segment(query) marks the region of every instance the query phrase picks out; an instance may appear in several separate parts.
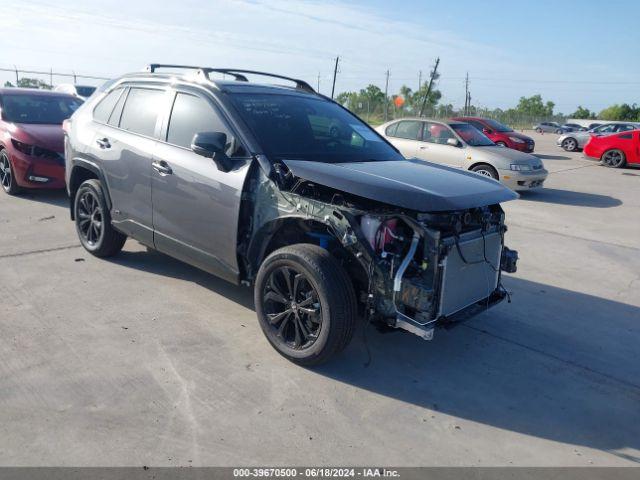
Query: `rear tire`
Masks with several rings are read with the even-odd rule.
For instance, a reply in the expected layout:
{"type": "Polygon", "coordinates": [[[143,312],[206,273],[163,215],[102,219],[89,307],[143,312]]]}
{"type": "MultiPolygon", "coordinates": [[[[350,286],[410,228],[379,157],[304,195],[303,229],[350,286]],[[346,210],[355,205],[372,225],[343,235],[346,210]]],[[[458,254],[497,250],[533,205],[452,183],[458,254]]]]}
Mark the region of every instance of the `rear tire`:
{"type": "Polygon", "coordinates": [[[555,133],[559,135],[561,135],[564,131],[560,129],[557,129],[555,133]]]}
{"type": "Polygon", "coordinates": [[[570,152],[574,152],[578,150],[578,145],[577,140],[571,137],[569,137],[564,140],[563,141],[561,145],[564,150],[570,152]]]}
{"type": "Polygon", "coordinates": [[[74,214],[77,233],[83,247],[90,253],[98,257],[109,257],[118,253],[123,247],[127,237],[113,228],[108,207],[105,200],[101,183],[96,179],[90,179],[83,182],[78,189],[74,201],[74,214]]]}
{"type": "Polygon", "coordinates": [[[544,131],[540,128],[537,128],[535,131],[540,134],[544,133],[542,132],[544,131]]]}
{"type": "Polygon", "coordinates": [[[20,193],[22,189],[17,184],[13,168],[10,161],[7,152],[4,150],[0,150],[0,183],[5,192],[10,195],[16,195],[20,193]]]}
{"type": "Polygon", "coordinates": [[[305,366],[313,366],[325,363],[345,348],[352,338],[356,320],[356,301],[353,286],[345,270],[327,250],[313,244],[295,244],[275,251],[264,260],[257,274],[254,290],[255,307],[259,323],[268,341],[282,356],[295,363],[305,366]]]}
{"type": "Polygon", "coordinates": [[[470,169],[475,172],[481,175],[492,178],[495,180],[499,180],[498,174],[495,168],[490,165],[486,164],[479,164],[470,169]]]}
{"type": "Polygon", "coordinates": [[[607,151],[602,154],[601,160],[602,164],[610,168],[623,168],[626,164],[626,157],[624,153],[620,150],[616,149],[612,149],[607,151]]]}

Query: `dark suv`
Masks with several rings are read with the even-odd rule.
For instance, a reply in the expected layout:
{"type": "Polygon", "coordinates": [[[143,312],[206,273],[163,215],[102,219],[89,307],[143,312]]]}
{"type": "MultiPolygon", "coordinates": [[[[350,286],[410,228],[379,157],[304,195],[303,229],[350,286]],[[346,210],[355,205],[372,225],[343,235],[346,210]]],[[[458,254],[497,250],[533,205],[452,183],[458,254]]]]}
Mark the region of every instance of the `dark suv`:
{"type": "Polygon", "coordinates": [[[66,125],[66,172],[71,211],[82,245],[95,256],[106,257],[118,253],[128,237],[237,284],[254,285],[256,315],[267,338],[277,351],[294,362],[310,366],[325,361],[348,345],[358,320],[379,321],[431,340],[435,326],[456,322],[498,303],[507,295],[500,282],[501,270],[514,271],[517,255],[504,246],[504,215],[499,203],[518,196],[492,179],[445,166],[404,159],[397,150],[360,119],[300,80],[252,71],[189,67],[186,75],[158,72],[163,65],[151,65],[146,73],[129,74],[113,82],[82,106],[66,125]],[[293,82],[291,87],[248,82],[253,74],[293,82]],[[212,75],[223,73],[234,80],[213,80],[212,75]]]}

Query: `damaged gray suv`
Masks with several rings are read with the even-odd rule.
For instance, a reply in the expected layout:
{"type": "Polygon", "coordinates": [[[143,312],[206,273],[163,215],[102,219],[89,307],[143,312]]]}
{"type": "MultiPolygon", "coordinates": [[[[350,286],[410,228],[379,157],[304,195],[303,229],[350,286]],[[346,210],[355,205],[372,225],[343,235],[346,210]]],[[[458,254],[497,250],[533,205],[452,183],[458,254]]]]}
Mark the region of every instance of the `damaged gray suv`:
{"type": "Polygon", "coordinates": [[[253,285],[257,317],[266,338],[280,354],[301,365],[317,365],[334,356],[350,342],[358,320],[381,322],[431,340],[435,326],[455,324],[502,301],[507,295],[501,283],[501,271],[515,272],[517,254],[504,246],[506,228],[500,203],[518,196],[493,179],[430,162],[406,159],[378,133],[339,104],[315,92],[305,81],[254,71],[153,64],[144,72],[120,77],[86,102],[65,125],[66,177],[72,217],[83,247],[95,256],[106,257],[119,253],[127,237],[237,284],[253,285]],[[292,83],[290,87],[247,81],[258,75],[292,83]]]}

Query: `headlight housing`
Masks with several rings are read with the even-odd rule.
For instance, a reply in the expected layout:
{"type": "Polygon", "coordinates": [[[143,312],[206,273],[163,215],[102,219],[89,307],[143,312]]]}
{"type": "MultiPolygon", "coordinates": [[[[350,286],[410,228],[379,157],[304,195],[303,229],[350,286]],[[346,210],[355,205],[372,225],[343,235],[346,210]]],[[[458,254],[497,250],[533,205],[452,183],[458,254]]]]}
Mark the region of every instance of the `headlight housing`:
{"type": "Polygon", "coordinates": [[[37,146],[24,143],[12,138],[11,140],[14,147],[19,151],[27,155],[31,156],[48,158],[55,159],[59,158],[59,154],[53,151],[37,146]]]}
{"type": "Polygon", "coordinates": [[[510,164],[510,170],[514,171],[518,171],[527,172],[532,171],[532,166],[527,164],[510,164]]]}
{"type": "Polygon", "coordinates": [[[508,138],[515,143],[521,144],[526,142],[525,141],[517,137],[515,137],[509,136],[508,138]]]}

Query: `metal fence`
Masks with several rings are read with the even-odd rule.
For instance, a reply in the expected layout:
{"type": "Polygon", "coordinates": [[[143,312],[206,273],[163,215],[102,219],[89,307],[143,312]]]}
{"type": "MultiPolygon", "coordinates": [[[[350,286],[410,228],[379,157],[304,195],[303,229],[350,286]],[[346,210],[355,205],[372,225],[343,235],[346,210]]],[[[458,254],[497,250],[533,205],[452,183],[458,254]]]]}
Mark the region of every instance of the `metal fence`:
{"type": "MultiPolygon", "coordinates": [[[[0,68],[0,72],[5,72],[5,78],[13,85],[19,85],[21,79],[29,78],[39,80],[41,88],[52,88],[59,83],[72,83],[76,84],[80,81],[88,81],[93,84],[98,84],[110,79],[106,77],[70,71],[62,71],[50,69],[23,69],[16,66],[12,68],[5,66],[0,68]]],[[[377,99],[377,101],[360,101],[346,102],[345,106],[372,125],[378,125],[387,120],[416,116],[419,109],[418,105],[405,105],[398,107],[394,101],[396,96],[391,94],[386,103],[384,99],[377,99]]],[[[561,124],[568,120],[562,116],[532,116],[497,110],[481,109],[472,106],[469,115],[494,119],[515,129],[530,129],[539,122],[546,122],[553,121],[561,124]]],[[[428,105],[423,116],[427,118],[445,119],[457,116],[465,116],[462,108],[450,105],[428,105]]]]}
{"type": "Polygon", "coordinates": [[[40,69],[22,69],[15,66],[13,68],[5,67],[0,67],[0,71],[10,75],[7,81],[16,86],[20,84],[21,79],[29,78],[32,79],[34,78],[42,82],[42,85],[46,85],[50,88],[54,87],[55,83],[59,83],[59,79],[65,79],[67,83],[71,82],[75,84],[80,80],[89,80],[93,83],[99,83],[110,79],[106,77],[77,73],[73,71],[68,72],[54,71],[52,68],[48,70],[40,69]],[[54,78],[56,81],[54,84],[54,78]]]}

